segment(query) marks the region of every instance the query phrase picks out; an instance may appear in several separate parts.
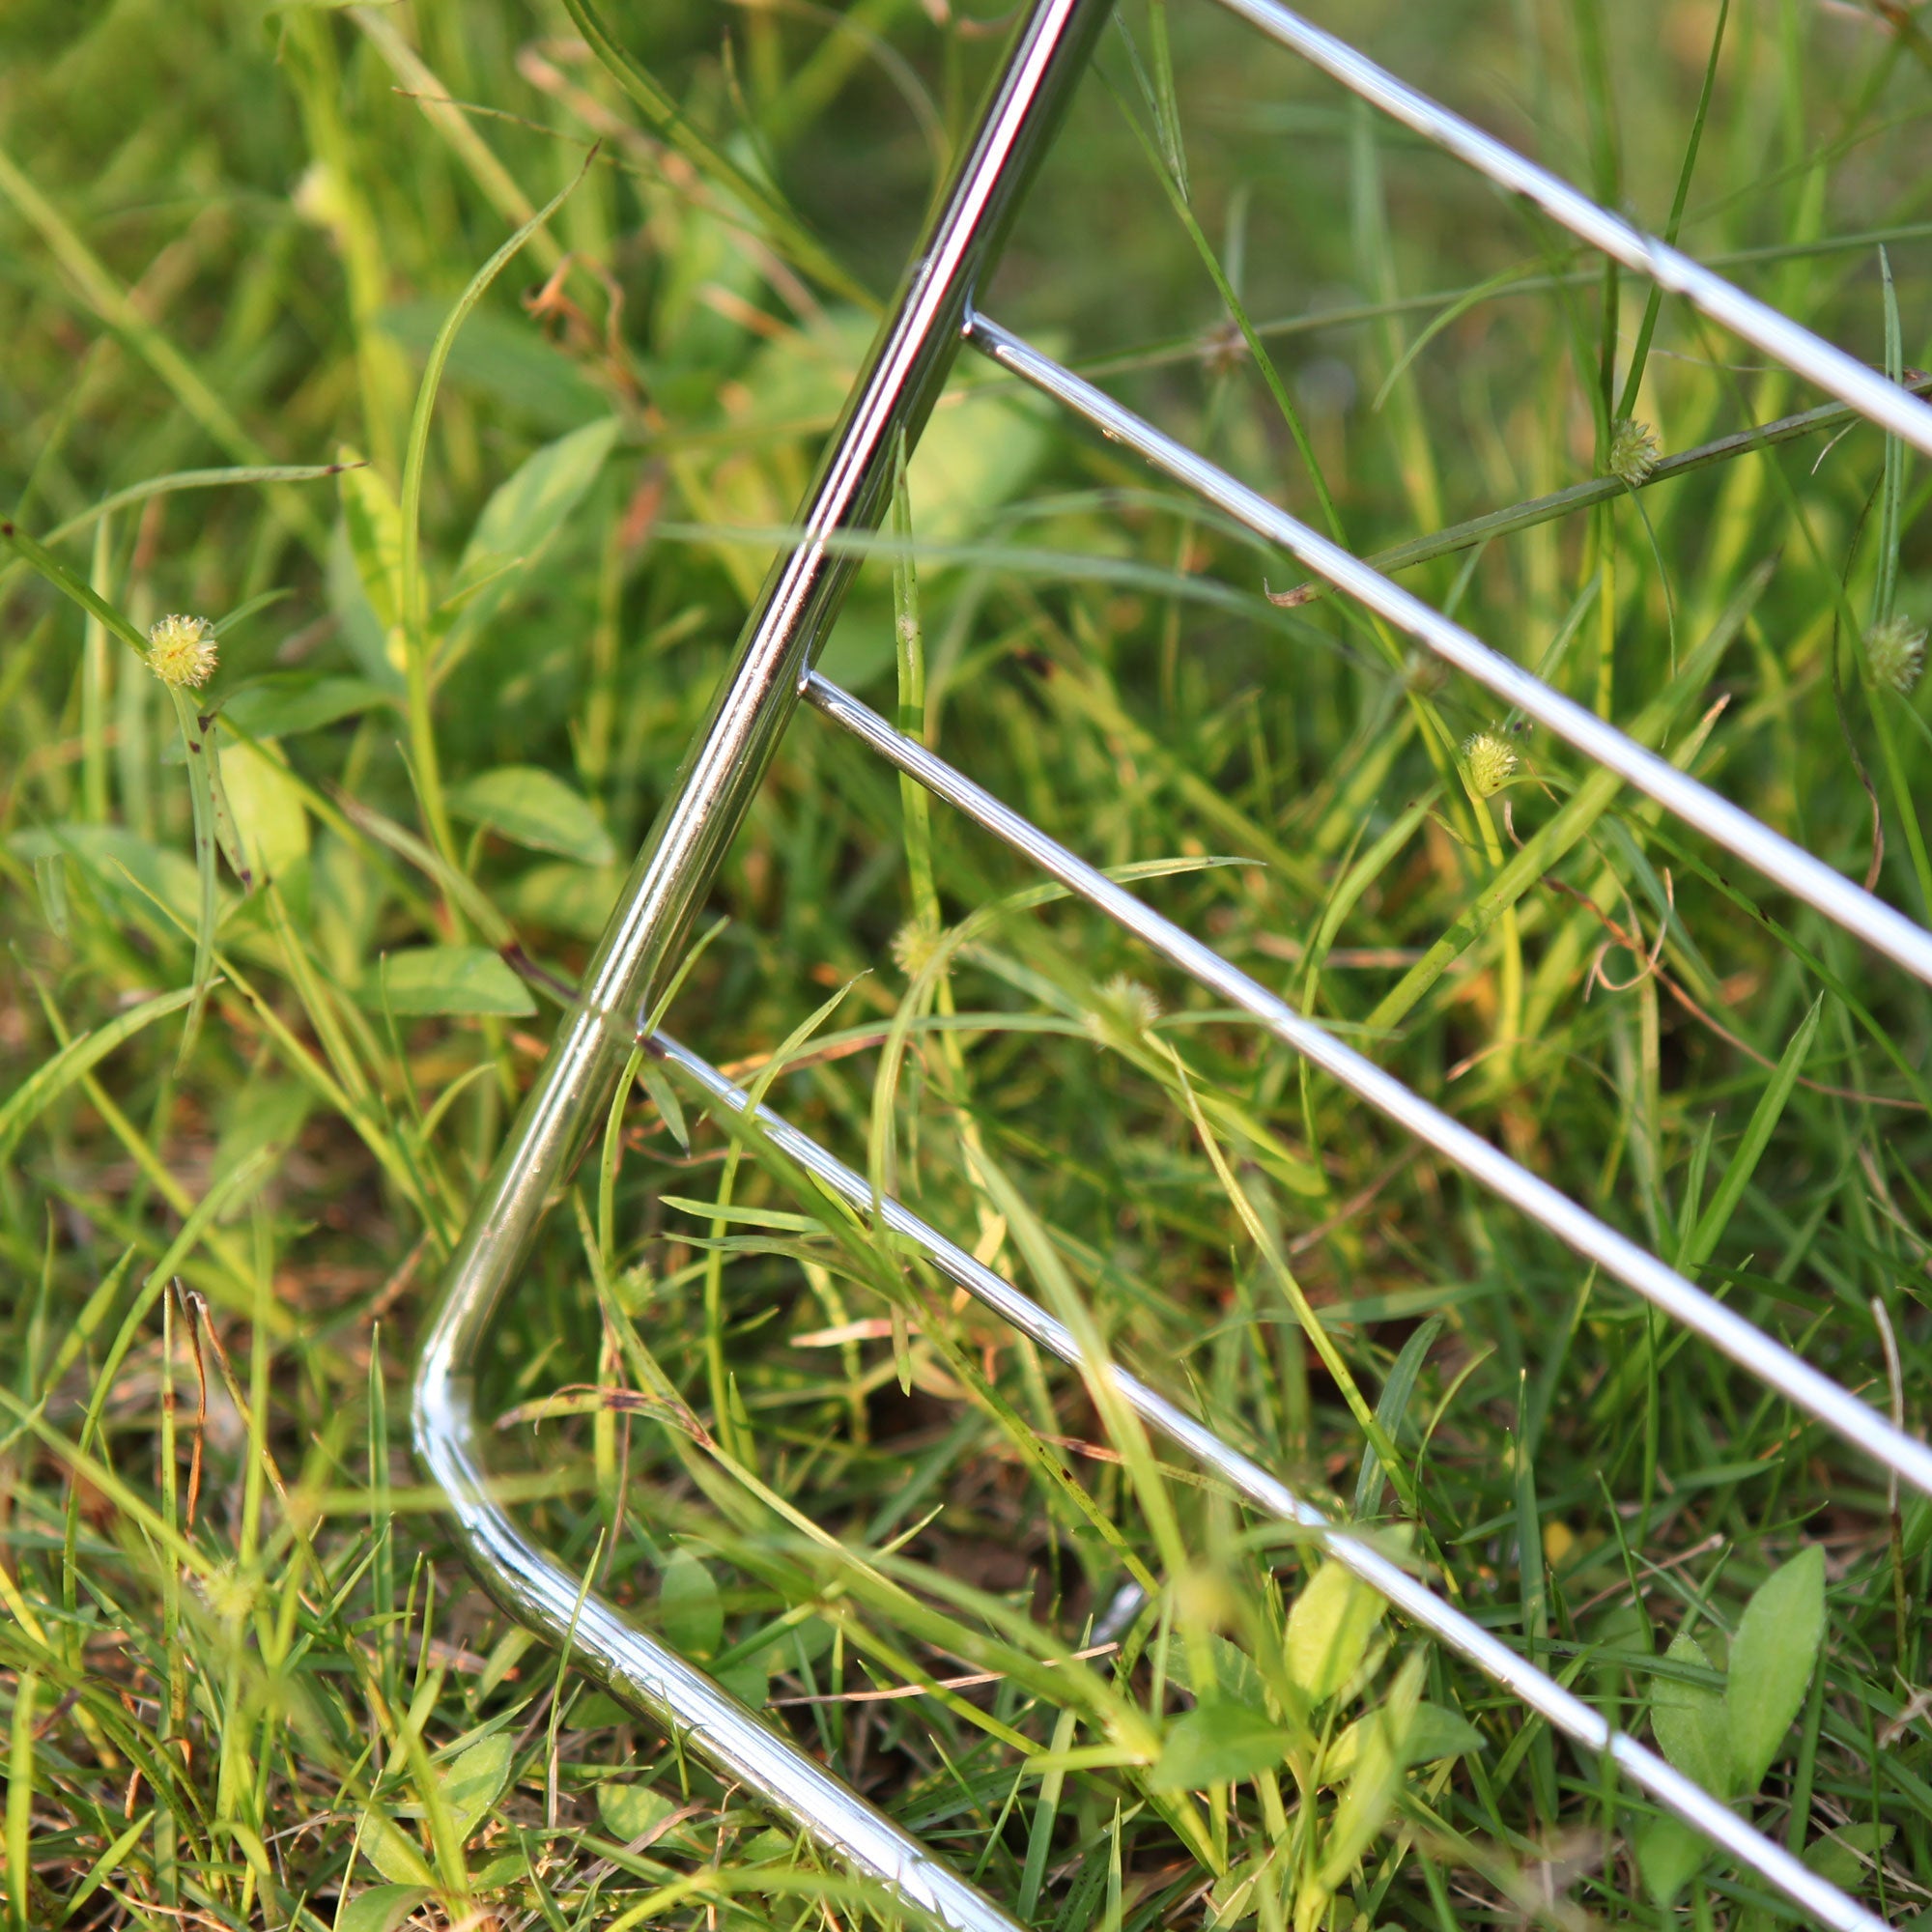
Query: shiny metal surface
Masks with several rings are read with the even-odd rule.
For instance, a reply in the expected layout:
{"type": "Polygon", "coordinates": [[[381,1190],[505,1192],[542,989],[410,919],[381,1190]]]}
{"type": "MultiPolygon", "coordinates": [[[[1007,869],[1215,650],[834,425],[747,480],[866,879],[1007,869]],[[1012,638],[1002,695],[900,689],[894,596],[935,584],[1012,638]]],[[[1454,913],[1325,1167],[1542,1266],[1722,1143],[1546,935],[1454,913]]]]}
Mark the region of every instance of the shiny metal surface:
{"type": "MultiPolygon", "coordinates": [[[[1608,1726],[1599,1714],[1365,1541],[1338,1527],[1322,1512],[1145,1383],[1115,1364],[1088,1361],[1071,1330],[1024,1293],[893,1199],[879,1205],[878,1219],[895,1235],[914,1241],[938,1270],[1057,1358],[1090,1376],[1104,1374],[1137,1415],[1267,1514],[1320,1534],[1326,1551],[1403,1612],[1526,1703],[1588,1754],[1608,1754],[1632,1780],[1712,1838],[1824,1923],[1845,1932],[1885,1932],[1885,1924],[1636,1740],[1608,1726]]],[[[865,1215],[874,1212],[872,1183],[770,1110],[760,1106],[755,1121],[774,1146],[865,1215]]],[[[649,1044],[721,1104],[741,1115],[749,1111],[749,1096],[704,1060],[662,1035],[649,1044]]]]}
{"type": "Polygon", "coordinates": [[[425,1465],[447,1492],[469,1564],[505,1612],[543,1635],[615,1695],[674,1730],[685,1747],[750,1790],[845,1862],[885,1882],[930,1919],[959,1932],[1018,1932],[1014,1922],[988,1898],[786,1738],[668,1647],[640,1632],[521,1533],[490,1492],[478,1446],[486,1435],[470,1410],[471,1378],[460,1369],[419,1379],[415,1440],[425,1465]]]}
{"type": "Polygon", "coordinates": [[[1720,277],[1691,257],[1604,209],[1572,185],[1385,71],[1359,50],[1273,0],[1220,0],[1221,5],[1401,123],[1479,171],[1509,192],[1522,196],[1591,245],[1687,299],[1714,321],[1918,449],[1932,454],[1932,408],[1874,370],[1720,277]]]}
{"type": "MultiPolygon", "coordinates": [[[[427,1474],[446,1492],[456,1535],[484,1585],[504,1608],[846,1862],[886,1882],[921,1916],[960,1932],[1015,1932],[1000,1909],[778,1732],[662,1644],[636,1630],[521,1533],[490,1492],[473,1402],[478,1350],[650,1009],[802,691],[829,718],[954,805],[1441,1153],[1913,1484],[1932,1493],[1932,1453],[1711,1297],[1350,1049],[809,668],[857,561],[851,538],[877,526],[898,440],[915,440],[967,327],[973,290],[1104,19],[1109,0],[1036,0],[854,391],[799,521],[805,536],[773,569],[717,697],[494,1171],[454,1257],[417,1371],[414,1440],[427,1474]]],[[[1085,1363],[1067,1327],[810,1140],[761,1109],[763,1132],[828,1188],[921,1249],[943,1273],[1065,1363],[1113,1379],[1135,1412],[1265,1512],[1320,1535],[1335,1557],[1573,1740],[1619,1768],[1822,1923],[1849,1932],[1878,1932],[1882,1922],[1378,1551],[1145,1384],[1108,1365],[1085,1363]]],[[[1932,936],[1524,671],[994,325],[972,319],[979,346],[1368,605],[1921,978],[1932,980],[1932,936]]],[[[1461,121],[1271,0],[1223,3],[1399,118],[1919,447],[1932,451],[1932,410],[1461,121]]],[[[743,1114],[749,1098],[697,1056],[659,1037],[650,1046],[724,1107],[743,1114]]]]}
{"type": "Polygon", "coordinates": [[[815,671],[805,694],[815,709],[1031,861],[1230,1005],[1247,1012],[1271,1034],[1582,1254],[1908,1482],[1932,1495],[1932,1451],[1662,1262],[1434,1105],[1099,871],[815,671]]]}
{"type": "Polygon", "coordinates": [[[447,1492],[454,1530],[480,1580],[506,1611],[561,1646],[617,1694],[666,1722],[725,1776],[748,1783],[838,1857],[884,1880],[919,1910],[958,1932],[1009,1932],[1009,1922],[987,1899],[736,1701],[591,1595],[578,1611],[580,1584],[523,1536],[488,1492],[473,1411],[474,1357],[492,1315],[522,1265],[548,1206],[563,1184],[763,773],[856,563],[829,540],[878,524],[899,439],[915,440],[957,353],[970,290],[995,254],[1019,196],[1105,19],[1110,0],[1036,0],[1020,25],[979,124],[873,346],[800,518],[807,536],[774,567],[675,789],[648,838],[572,1011],[564,1020],[483,1189],[443,1281],[442,1298],[421,1351],[415,1383],[413,1441],[427,1475],[447,1492]]]}
{"type": "Polygon", "coordinates": [[[1270,542],[1560,736],[1752,866],[1759,872],[1932,984],[1932,933],[1575,701],[1563,696],[1390,580],[993,322],[976,313],[968,318],[969,339],[976,348],[1270,542]]]}

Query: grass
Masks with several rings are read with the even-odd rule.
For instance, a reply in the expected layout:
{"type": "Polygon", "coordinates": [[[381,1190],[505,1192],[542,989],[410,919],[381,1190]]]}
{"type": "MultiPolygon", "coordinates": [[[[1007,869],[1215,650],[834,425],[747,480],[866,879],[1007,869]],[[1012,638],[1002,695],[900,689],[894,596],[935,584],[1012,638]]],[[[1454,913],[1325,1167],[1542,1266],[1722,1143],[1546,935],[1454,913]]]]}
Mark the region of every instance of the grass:
{"type": "MultiPolygon", "coordinates": [[[[11,1926],[566,1926],[896,1922],[892,1901],[505,1624],[442,1543],[403,1448],[412,1340],[482,1173],[676,765],[998,45],[949,7],[15,5],[0,26],[0,1725],[11,1926]],[[131,649],[169,611],[217,625],[214,678],[178,708],[131,649]]],[[[668,1025],[1898,1923],[1932,1904],[1931,1511],[802,716],[734,847],[668,1025]]],[[[483,1397],[520,1516],[588,1583],[753,1699],[1030,1924],[1437,1929],[1485,1918],[1761,1928],[1791,1916],[1464,1664],[1378,1621],[1276,1527],[1145,1441],[1075,1379],[856,1238],[657,1071],[586,1169],[501,1322],[483,1397]],[[1118,1649],[1066,1662],[1129,1577],[1150,1591],[1118,1649]]],[[[1932,1376],[1932,999],[1111,447],[964,368],[825,666],[1086,855],[1912,1428],[1932,1376]]],[[[990,292],[996,314],[1921,919],[1926,688],[1908,675],[1930,603],[1921,468],[1840,420],[1746,436],[1819,401],[1207,10],[1131,7],[1085,88],[990,292]],[[1602,483],[1621,420],[1654,430],[1666,461],[1602,483]]],[[[1896,372],[1931,362],[1926,40],[1907,13],[1646,1],[1375,11],[1345,23],[1396,69],[1896,372]]]]}

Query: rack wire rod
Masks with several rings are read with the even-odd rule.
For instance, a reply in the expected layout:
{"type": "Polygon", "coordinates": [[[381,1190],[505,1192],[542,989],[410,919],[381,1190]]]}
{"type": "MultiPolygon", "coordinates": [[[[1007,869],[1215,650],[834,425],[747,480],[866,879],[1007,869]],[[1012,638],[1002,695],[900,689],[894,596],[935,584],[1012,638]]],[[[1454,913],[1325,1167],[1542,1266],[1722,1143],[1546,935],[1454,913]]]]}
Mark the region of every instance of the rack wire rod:
{"type": "Polygon", "coordinates": [[[969,343],[1264,539],[1288,551],[1309,568],[1752,866],[1756,870],[1924,980],[1932,984],[1932,933],[1584,707],[1564,696],[1375,569],[984,316],[973,312],[967,323],[969,343]]]}
{"type": "Polygon", "coordinates": [[[821,714],[1008,844],[1229,1004],[1248,1013],[1281,1040],[1561,1239],[1706,1340],[1775,1390],[1928,1495],[1932,1495],[1932,1451],[1772,1338],[1315,1022],[1083,860],[816,671],[808,680],[804,696],[821,714]]]}
{"type": "MultiPolygon", "coordinates": [[[[918,433],[963,330],[1149,457],[1929,982],[1932,936],[1503,659],[1458,627],[991,325],[967,318],[969,291],[993,262],[1008,215],[1108,11],[1108,0],[1035,0],[868,360],[801,517],[808,534],[775,565],[718,696],[593,959],[582,997],[563,1025],[472,1211],[419,1359],[414,1418],[417,1454],[450,1504],[453,1532],[493,1598],[636,1707],[655,1714],[714,1765],[952,1932],[1016,1932],[1002,1909],[693,1666],[629,1623],[521,1532],[490,1492],[474,1403],[478,1358],[493,1313],[516,1281],[542,1221],[683,938],[801,693],[824,712],[1494,1191],[1919,1489],[1932,1492],[1932,1453],[1690,1283],[1385,1073],[805,667],[829,629],[850,574],[841,540],[875,524],[893,456],[918,433]]],[[[1410,1576],[1150,1388],[1105,1364],[1083,1362],[1071,1331],[794,1129],[763,1113],[764,1131],[824,1184],[923,1249],[938,1268],[1062,1359],[1090,1374],[1109,1374],[1137,1413],[1270,1514],[1301,1526],[1404,1613],[1495,1679],[1587,1751],[1605,1755],[1645,1789],[1835,1932],[1883,1932],[1881,1921],[1410,1576]]],[[[1647,237],[1271,0],[1223,0],[1236,13],[1578,233],[1913,444],[1932,453],[1932,410],[1680,253],[1647,237]]],[[[650,1044],[724,1105],[744,1113],[750,1098],[696,1056],[662,1038],[650,1044]]]]}
{"type": "Polygon", "coordinates": [[[836,1857],[889,1885],[915,1910],[955,1932],[1017,1932],[1011,1919],[964,1878],[667,1646],[644,1634],[522,1533],[491,1492],[473,1400],[492,1316],[519,1280],[541,1225],[611,1095],[649,1004],[662,986],[796,705],[801,674],[831,627],[856,565],[838,539],[877,526],[899,450],[915,440],[958,352],[969,291],[991,267],[1011,215],[1107,17],[1110,0],[1031,0],[871,347],[800,514],[806,536],[779,556],[749,616],[739,645],[586,970],[582,986],[473,1200],[418,1355],[412,1416],[415,1449],[428,1479],[444,1492],[449,1535],[495,1602],[635,1708],[650,1714],[730,1782],[744,1783],[836,1857]]]}
{"type": "Polygon", "coordinates": [[[1682,295],[1710,318],[1921,451],[1932,455],[1932,408],[1768,304],[1747,294],[1684,252],[1608,212],[1566,182],[1392,74],[1352,46],[1273,0],[1220,0],[1220,4],[1274,41],[1292,49],[1350,90],[1517,195],[1531,201],[1565,228],[1669,292],[1682,295]]]}
{"type": "MultiPolygon", "coordinates": [[[[753,1118],[772,1144],[835,1194],[918,1247],[938,1270],[1058,1359],[1089,1377],[1104,1374],[1134,1412],[1265,1513],[1318,1534],[1327,1552],[1411,1620],[1515,1694],[1587,1753],[1609,1756],[1632,1780],[1837,1932],[1882,1932],[1886,1924],[1634,1738],[1609,1726],[1598,1713],[1361,1538],[1347,1532],[1311,1502],[1119,1365],[1090,1361],[1070,1329],[1016,1287],[933,1229],[893,1197],[878,1203],[869,1181],[770,1109],[759,1106],[753,1118]]],[[[724,1107],[743,1117],[750,1112],[750,1097],[716,1067],[661,1034],[645,1043],[724,1107]]]]}
{"type": "Polygon", "coordinates": [[[849,1864],[881,1880],[924,1916],[954,1932],[1022,1932],[1015,1921],[975,1886],[695,1664],[643,1630],[526,1535],[497,1499],[481,1453],[487,1433],[473,1414],[473,1375],[428,1376],[419,1382],[414,1421],[417,1448],[429,1475],[451,1498],[467,1560],[487,1590],[518,1622],[539,1634],[626,1704],[650,1715],[681,1747],[713,1766],[728,1782],[742,1784],[849,1864]]]}

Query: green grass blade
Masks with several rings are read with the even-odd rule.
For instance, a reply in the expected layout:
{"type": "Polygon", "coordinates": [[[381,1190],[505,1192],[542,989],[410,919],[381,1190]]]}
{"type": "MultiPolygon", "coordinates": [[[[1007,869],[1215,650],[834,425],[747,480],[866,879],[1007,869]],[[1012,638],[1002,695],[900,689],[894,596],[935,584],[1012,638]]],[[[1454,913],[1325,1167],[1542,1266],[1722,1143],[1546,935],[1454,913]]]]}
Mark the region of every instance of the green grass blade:
{"type": "Polygon", "coordinates": [[[1730,1223],[1787,1106],[1811,1047],[1825,1001],[1822,994],[1813,1001],[1787,1046],[1754,1108],[1742,1140],[1709,1204],[1704,1208],[1680,1252],[1677,1266],[1692,1273],[1710,1261],[1730,1223]]]}
{"type": "Polygon", "coordinates": [[[421,378],[409,431],[401,493],[400,621],[405,639],[411,752],[432,843],[446,863],[455,864],[455,846],[443,795],[436,732],[431,712],[430,645],[421,579],[421,501],[431,422],[443,373],[460,329],[502,270],[562,206],[584,178],[595,156],[594,148],[569,182],[547,204],[508,237],[474,274],[437,332],[421,378]]]}

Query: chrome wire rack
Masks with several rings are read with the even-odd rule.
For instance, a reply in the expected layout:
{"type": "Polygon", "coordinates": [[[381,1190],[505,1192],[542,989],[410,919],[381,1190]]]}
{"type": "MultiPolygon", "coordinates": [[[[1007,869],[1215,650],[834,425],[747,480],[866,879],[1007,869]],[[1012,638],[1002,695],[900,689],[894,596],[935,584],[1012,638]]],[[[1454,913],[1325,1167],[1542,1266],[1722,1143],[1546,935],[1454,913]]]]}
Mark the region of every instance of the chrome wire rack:
{"type": "MultiPolygon", "coordinates": [[[[533,1546],[491,1494],[474,1407],[475,1366],[492,1317],[639,1045],[676,1067],[718,1104],[743,1114],[753,1102],[690,1049],[657,1034],[639,1039],[707,891],[799,699],[1037,865],[1179,970],[1881,1465],[1932,1495],[1932,1451],[1651,1254],[1443,1112],[812,669],[865,541],[883,520],[897,453],[915,440],[963,344],[1051,397],[1920,980],[1932,983],[1931,934],[979,312],[975,294],[1109,13],[1110,0],[1035,0],[866,362],[780,561],[479,1200],[445,1281],[415,1380],[414,1442],[481,1584],[511,1614],[834,1854],[957,1932],[1013,1932],[994,1903],[781,1735],[533,1546]]],[[[757,1110],[765,1137],[833,1193],[1063,1362],[1112,1378],[1119,1396],[1152,1428],[1237,1491],[1257,1512],[1298,1526],[1403,1615],[1491,1676],[1593,1759],[1603,1757],[1822,1924],[1872,1932],[1884,1922],[1444,1599],[1155,1391],[1111,1364],[1087,1363],[1069,1327],[768,1110],[757,1110]]],[[[1272,0],[1221,0],[1234,14],[1428,140],[1923,453],[1932,454],[1932,407],[1641,231],[1272,0]]]]}

